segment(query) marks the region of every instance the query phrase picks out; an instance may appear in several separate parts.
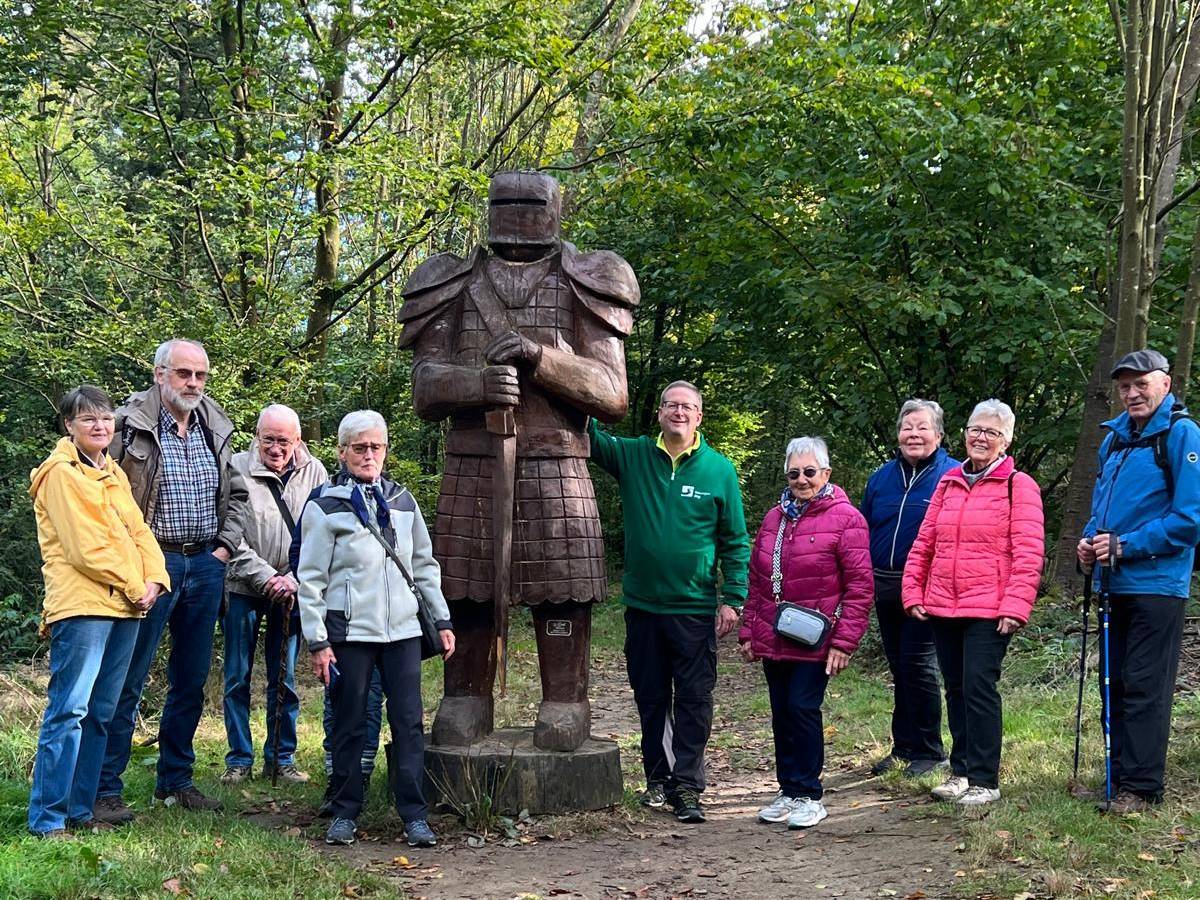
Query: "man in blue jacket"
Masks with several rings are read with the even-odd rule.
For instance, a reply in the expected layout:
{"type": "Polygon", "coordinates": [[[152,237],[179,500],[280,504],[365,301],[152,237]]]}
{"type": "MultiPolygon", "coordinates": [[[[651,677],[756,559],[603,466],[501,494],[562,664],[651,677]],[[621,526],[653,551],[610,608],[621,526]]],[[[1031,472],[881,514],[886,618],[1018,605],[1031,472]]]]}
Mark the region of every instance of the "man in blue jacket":
{"type": "Polygon", "coordinates": [[[943,411],[937,402],[912,398],[903,404],[897,422],[897,447],[894,458],[875,471],[868,481],[860,509],[870,528],[870,546],[875,578],[875,606],[882,643],[894,684],[894,706],[891,724],[892,748],[886,756],[872,764],[871,772],[878,775],[903,765],[907,777],[917,777],[947,765],[941,734],[941,698],[931,624],[905,615],[900,598],[903,569],[935,488],[945,473],[958,464],[941,445],[944,436],[943,411]]]}
{"type": "Polygon", "coordinates": [[[1110,662],[1112,774],[1116,797],[1111,810],[1120,813],[1140,810],[1161,802],[1172,705],[1186,603],[1200,528],[1200,426],[1186,415],[1185,406],[1170,393],[1171,381],[1165,356],[1145,348],[1122,356],[1111,372],[1126,412],[1103,424],[1110,431],[1099,449],[1099,470],[1089,519],[1076,552],[1081,564],[1088,569],[1096,562],[1111,566],[1110,662]]]}

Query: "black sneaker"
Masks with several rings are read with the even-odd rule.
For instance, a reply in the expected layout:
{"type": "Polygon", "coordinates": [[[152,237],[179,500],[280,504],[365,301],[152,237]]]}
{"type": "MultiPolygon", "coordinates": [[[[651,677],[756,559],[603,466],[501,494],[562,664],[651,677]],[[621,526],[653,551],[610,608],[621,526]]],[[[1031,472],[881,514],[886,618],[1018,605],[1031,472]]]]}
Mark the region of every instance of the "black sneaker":
{"type": "Polygon", "coordinates": [[[410,847],[432,847],[436,845],[437,839],[427,821],[423,820],[414,820],[405,824],[405,834],[407,842],[410,847]]]}
{"type": "Polygon", "coordinates": [[[352,845],[355,841],[356,822],[352,819],[342,818],[335,818],[326,833],[325,843],[333,845],[352,845]]]}
{"type": "Polygon", "coordinates": [[[940,760],[932,759],[920,759],[912,761],[908,764],[903,774],[908,778],[918,778],[933,772],[941,772],[949,769],[949,761],[944,759],[940,760]]]}
{"type": "Polygon", "coordinates": [[[908,761],[889,753],[888,755],[874,762],[870,767],[870,773],[874,776],[879,776],[905,765],[908,761]]]}
{"type": "Polygon", "coordinates": [[[697,792],[690,789],[678,789],[670,799],[675,816],[680,822],[689,823],[702,823],[706,821],[704,812],[697,792]]]}
{"type": "Polygon", "coordinates": [[[650,782],[640,797],[639,801],[641,805],[649,808],[658,809],[663,808],[666,804],[665,784],[658,782],[650,782]]]}

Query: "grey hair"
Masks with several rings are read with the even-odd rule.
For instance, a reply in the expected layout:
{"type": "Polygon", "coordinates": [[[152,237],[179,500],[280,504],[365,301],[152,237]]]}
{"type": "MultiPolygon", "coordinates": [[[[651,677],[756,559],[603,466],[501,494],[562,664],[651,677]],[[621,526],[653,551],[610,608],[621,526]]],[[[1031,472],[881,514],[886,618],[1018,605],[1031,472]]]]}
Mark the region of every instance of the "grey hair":
{"type": "Polygon", "coordinates": [[[827,443],[820,437],[801,436],[790,440],[786,448],[783,465],[786,472],[789,460],[794,456],[813,455],[821,468],[830,468],[830,458],[827,443]]]}
{"type": "Polygon", "coordinates": [[[386,422],[381,414],[373,410],[359,410],[346,414],[342,419],[338,428],[338,443],[340,447],[344,447],[350,443],[352,439],[369,430],[381,430],[387,442],[387,427],[386,422]]]}
{"type": "Polygon", "coordinates": [[[160,344],[157,349],[154,356],[154,367],[164,367],[169,365],[172,353],[177,345],[182,344],[187,344],[193,346],[203,352],[207,360],[208,353],[203,345],[196,341],[188,339],[171,339],[160,344]]]}
{"type": "Polygon", "coordinates": [[[270,416],[275,416],[287,419],[294,427],[298,434],[301,426],[299,417],[295,410],[283,404],[272,404],[262,408],[256,424],[256,432],[261,430],[264,419],[270,416]]]}
{"type": "Polygon", "coordinates": [[[935,401],[917,398],[913,398],[905,401],[900,410],[897,421],[897,433],[901,428],[905,418],[912,413],[922,411],[928,412],[935,430],[939,436],[944,434],[944,413],[942,407],[935,401]]]}
{"type": "Polygon", "coordinates": [[[968,420],[968,428],[978,417],[985,416],[999,420],[1001,432],[1007,442],[1012,443],[1015,423],[1015,414],[1009,405],[998,399],[992,398],[977,403],[968,420]]]}
{"type": "Polygon", "coordinates": [[[695,384],[685,380],[675,380],[668,384],[662,391],[660,395],[660,405],[666,402],[666,396],[667,392],[675,388],[684,388],[689,390],[697,396],[699,408],[703,410],[703,397],[701,392],[695,384]]]}

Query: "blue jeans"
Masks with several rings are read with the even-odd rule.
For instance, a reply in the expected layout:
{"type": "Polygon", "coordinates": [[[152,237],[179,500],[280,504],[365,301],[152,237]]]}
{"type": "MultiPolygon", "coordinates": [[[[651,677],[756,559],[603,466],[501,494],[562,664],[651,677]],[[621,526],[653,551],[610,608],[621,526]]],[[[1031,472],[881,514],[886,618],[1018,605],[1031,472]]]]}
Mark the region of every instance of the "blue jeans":
{"type": "Polygon", "coordinates": [[[37,834],[64,828],[68,820],[82,822],[92,819],[100,771],[108,740],[109,728],[139,630],[139,619],[84,616],[60,620],[51,625],[50,676],[47,705],[39,735],[28,814],[28,828],[37,834]]]}
{"type": "Polygon", "coordinates": [[[823,795],[821,777],[824,760],[824,738],[822,705],[829,677],[825,672],[825,661],[780,661],[765,659],[763,665],[769,692],[776,759],[777,780],[784,795],[790,797],[806,797],[819,801],[823,795]]]}
{"type": "MultiPolygon", "coordinates": [[[[227,766],[253,766],[254,752],[249,720],[251,678],[259,628],[265,616],[266,630],[264,653],[267,679],[266,704],[266,738],[263,748],[263,759],[268,766],[275,763],[274,742],[284,607],[267,599],[231,592],[223,622],[225,654],[223,712],[229,747],[225,760],[227,766]]],[[[292,765],[297,744],[297,726],[300,704],[295,688],[295,667],[299,646],[299,615],[293,603],[286,652],[286,667],[282,713],[280,723],[278,764],[292,765]]]]}
{"type": "MultiPolygon", "coordinates": [[[[361,770],[364,775],[372,774],[375,764],[375,759],[379,748],[382,719],[383,691],[380,672],[377,667],[372,673],[368,691],[365,720],[365,737],[361,758],[361,770]]],[[[330,688],[326,687],[324,691],[323,724],[324,737],[323,742],[326,775],[331,776],[333,769],[333,743],[332,738],[334,718],[334,711],[330,688]]]]}
{"type": "Polygon", "coordinates": [[[188,556],[172,552],[163,554],[173,589],[160,597],[148,615],[141,621],[137,640],[112,724],[99,787],[98,797],[120,796],[123,789],[122,775],[128,764],[140,699],[163,632],[169,628],[172,640],[167,672],[168,690],[160,721],[156,789],[163,792],[184,789],[193,785],[194,752],[192,742],[202,713],[204,685],[210,669],[215,626],[224,589],[225,565],[207,551],[188,556]]]}

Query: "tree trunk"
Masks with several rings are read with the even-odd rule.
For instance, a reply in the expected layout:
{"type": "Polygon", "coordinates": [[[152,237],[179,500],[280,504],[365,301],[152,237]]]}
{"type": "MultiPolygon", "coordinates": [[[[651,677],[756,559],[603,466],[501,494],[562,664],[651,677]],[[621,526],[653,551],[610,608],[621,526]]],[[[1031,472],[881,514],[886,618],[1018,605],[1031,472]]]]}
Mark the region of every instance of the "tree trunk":
{"type": "Polygon", "coordinates": [[[1172,388],[1177,397],[1186,404],[1190,386],[1190,373],[1194,352],[1198,312],[1200,314],[1200,220],[1198,220],[1193,239],[1189,279],[1185,293],[1180,319],[1176,353],[1173,369],[1173,381],[1172,388]]]}
{"type": "MultiPolygon", "coordinates": [[[[319,153],[321,162],[314,191],[316,217],[318,228],[315,250],[313,283],[314,298],[307,324],[306,337],[307,353],[319,374],[328,349],[328,331],[336,300],[336,284],[341,245],[340,211],[338,205],[340,182],[334,140],[342,125],[342,105],[345,91],[346,57],[351,34],[347,11],[335,11],[329,41],[334,51],[328,72],[325,77],[322,92],[325,105],[319,125],[319,153]]],[[[321,437],[320,415],[324,399],[323,380],[318,376],[313,386],[312,414],[303,430],[306,439],[318,441],[321,437]]]]}

